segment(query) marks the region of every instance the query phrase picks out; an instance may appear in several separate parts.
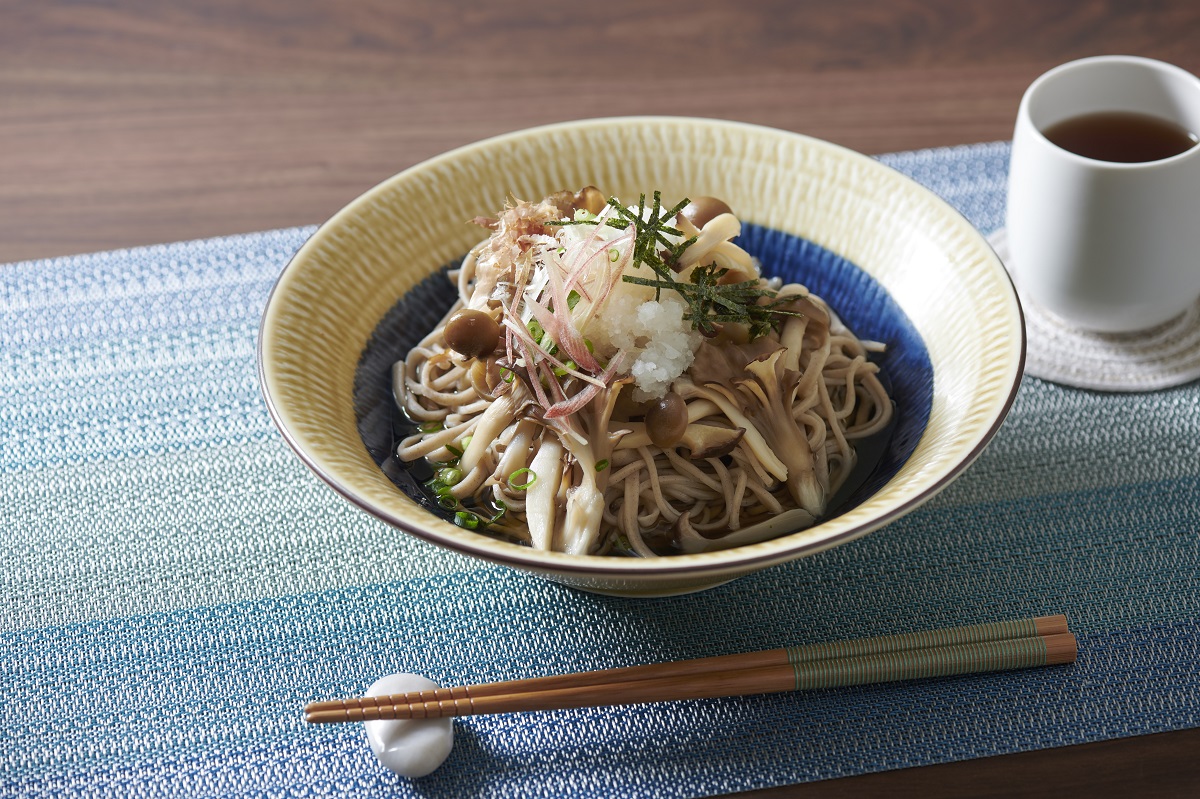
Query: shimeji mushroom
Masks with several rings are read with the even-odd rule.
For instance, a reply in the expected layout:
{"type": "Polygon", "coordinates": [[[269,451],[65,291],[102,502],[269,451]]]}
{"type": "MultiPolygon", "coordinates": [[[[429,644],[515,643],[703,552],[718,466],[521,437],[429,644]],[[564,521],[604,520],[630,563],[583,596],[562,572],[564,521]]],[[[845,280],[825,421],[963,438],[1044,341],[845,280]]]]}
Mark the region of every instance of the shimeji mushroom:
{"type": "Polygon", "coordinates": [[[559,430],[563,444],[573,459],[581,480],[567,492],[565,520],[554,548],[573,554],[588,554],[598,542],[599,531],[605,505],[604,496],[610,471],[606,466],[610,458],[614,447],[628,431],[624,429],[613,431],[608,428],[620,391],[633,380],[626,378],[616,381],[605,389],[584,411],[571,416],[545,420],[559,430]]]}

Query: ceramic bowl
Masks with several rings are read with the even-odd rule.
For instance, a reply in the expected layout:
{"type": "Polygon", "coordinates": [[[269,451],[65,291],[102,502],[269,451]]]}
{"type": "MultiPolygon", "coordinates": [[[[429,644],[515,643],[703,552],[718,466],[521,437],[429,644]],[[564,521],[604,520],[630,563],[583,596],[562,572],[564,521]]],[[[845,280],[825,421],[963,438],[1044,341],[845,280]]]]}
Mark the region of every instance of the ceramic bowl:
{"type": "Polygon", "coordinates": [[[910,179],[864,155],[806,136],[733,122],[680,118],[620,118],[576,122],[522,131],[463,147],[399,173],[358,198],[317,230],[282,272],[265,308],[259,339],[259,373],[271,416],[288,443],[316,475],[356,506],[403,531],[439,546],[598,593],[652,596],[698,590],[852,541],[910,512],[945,487],[979,455],[1006,416],[1021,377],[1025,346],[1021,307],[1004,268],[979,232],[948,204],[910,179]],[[434,326],[454,296],[440,270],[461,258],[486,233],[465,220],[495,213],[510,195],[529,200],[590,184],[623,199],[660,189],[665,198],[708,195],[724,198],[747,224],[739,243],[762,259],[764,271],[802,282],[827,301],[859,336],[887,343],[882,365],[897,405],[898,425],[869,480],[821,524],[761,543],[718,552],[651,559],[565,555],[498,541],[443,520],[402,489],[403,477],[390,468],[390,364],[434,326]]]}

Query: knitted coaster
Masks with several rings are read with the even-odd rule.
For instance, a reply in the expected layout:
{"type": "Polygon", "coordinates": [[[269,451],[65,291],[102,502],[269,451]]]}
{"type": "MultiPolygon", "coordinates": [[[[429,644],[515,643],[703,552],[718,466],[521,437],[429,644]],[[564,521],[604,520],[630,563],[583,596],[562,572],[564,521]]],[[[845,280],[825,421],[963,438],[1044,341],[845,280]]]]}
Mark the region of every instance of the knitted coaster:
{"type": "MultiPolygon", "coordinates": [[[[1069,386],[1106,391],[1132,392],[1156,390],[1181,385],[1200,377],[1200,299],[1181,315],[1156,327],[1128,333],[1104,333],[1080,329],[1032,302],[1017,283],[1017,287],[1025,315],[1028,341],[1025,374],[1069,386]]],[[[1006,230],[1002,228],[987,236],[990,244],[1012,274],[1006,230]]]]}

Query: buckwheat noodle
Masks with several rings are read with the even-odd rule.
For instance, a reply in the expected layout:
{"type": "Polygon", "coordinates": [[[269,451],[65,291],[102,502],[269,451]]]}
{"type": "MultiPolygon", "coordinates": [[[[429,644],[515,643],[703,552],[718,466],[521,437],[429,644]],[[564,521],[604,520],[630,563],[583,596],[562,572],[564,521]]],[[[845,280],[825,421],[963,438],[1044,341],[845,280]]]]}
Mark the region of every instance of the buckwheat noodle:
{"type": "MultiPolygon", "coordinates": [[[[706,551],[753,543],[769,535],[759,523],[793,508],[800,527],[816,523],[856,465],[855,443],[886,429],[894,409],[869,356],[883,345],[858,339],[823,301],[798,284],[771,286],[752,257],[734,243],[741,223],[724,207],[708,219],[692,205],[663,223],[674,228],[670,241],[691,239],[672,265],[681,284],[695,268],[721,269],[721,282],[753,281],[775,293],[780,313],[765,334],[751,339],[744,323],[717,323],[706,338],[687,328],[638,336],[612,334],[613,320],[649,307],[665,318],[677,313],[664,292],[623,280],[626,275],[655,275],[637,260],[637,226],[606,223],[619,217],[592,188],[556,194],[538,203],[512,203],[497,218],[476,220],[493,231],[452,274],[460,297],[445,318],[394,369],[393,388],[400,408],[418,429],[396,448],[401,461],[427,460],[438,468],[437,499],[465,526],[529,546],[578,554],[655,556],[706,551]],[[463,309],[489,316],[500,335],[486,353],[466,355],[448,344],[447,330],[463,309]],[[684,336],[691,352],[652,353],[656,340],[669,341],[684,336]],[[654,430],[656,402],[675,413],[673,431],[654,430]],[[665,361],[687,363],[681,374],[657,374],[665,361]]],[[[645,220],[651,212],[643,203],[632,210],[645,220]]]]}

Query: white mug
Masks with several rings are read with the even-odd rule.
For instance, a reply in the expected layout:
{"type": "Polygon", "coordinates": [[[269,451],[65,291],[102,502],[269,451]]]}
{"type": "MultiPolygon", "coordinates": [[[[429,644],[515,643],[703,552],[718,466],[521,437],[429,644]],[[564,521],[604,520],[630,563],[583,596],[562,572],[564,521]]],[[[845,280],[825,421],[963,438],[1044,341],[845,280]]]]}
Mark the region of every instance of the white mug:
{"type": "Polygon", "coordinates": [[[1193,135],[1200,133],[1200,79],[1184,70],[1159,61],[1131,56],[1100,56],[1067,63],[1045,73],[1028,88],[1021,101],[1014,134],[1008,187],[1007,232],[1011,269],[1020,292],[1036,304],[1080,328],[1106,332],[1128,332],[1152,327],[1177,317],[1200,297],[1200,145],[1161,160],[1128,163],[1083,156],[1053,143],[1045,133],[1066,120],[1103,112],[1127,112],[1152,116],[1174,123],[1193,135]]]}

